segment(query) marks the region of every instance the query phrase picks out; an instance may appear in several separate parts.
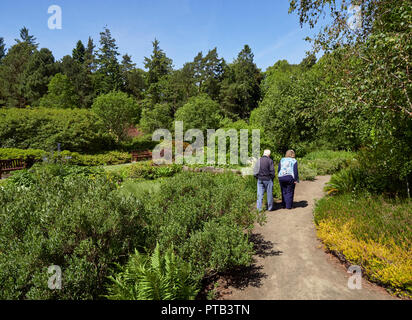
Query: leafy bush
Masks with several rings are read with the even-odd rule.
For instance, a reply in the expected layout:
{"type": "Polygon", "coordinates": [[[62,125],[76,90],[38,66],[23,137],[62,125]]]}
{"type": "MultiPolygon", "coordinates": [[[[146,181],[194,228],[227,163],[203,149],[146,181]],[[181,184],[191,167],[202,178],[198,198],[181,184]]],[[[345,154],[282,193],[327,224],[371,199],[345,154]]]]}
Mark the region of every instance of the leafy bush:
{"type": "Polygon", "coordinates": [[[125,266],[118,265],[119,270],[115,275],[110,277],[111,283],[108,289],[108,293],[107,298],[117,300],[194,300],[198,291],[198,285],[191,277],[191,268],[190,264],[184,261],[173,253],[173,248],[168,249],[164,254],[161,254],[158,244],[151,256],[142,254],[137,251],[132,255],[125,266]]]}
{"type": "Polygon", "coordinates": [[[59,177],[64,180],[70,177],[79,176],[89,178],[99,176],[104,174],[103,170],[99,168],[77,166],[57,164],[35,164],[32,168],[28,169],[20,170],[12,173],[12,176],[7,180],[12,184],[23,187],[29,187],[34,185],[39,182],[45,177],[59,177]]]}
{"type": "Polygon", "coordinates": [[[142,114],[141,118],[140,123],[141,128],[147,133],[153,132],[157,129],[171,129],[173,120],[173,108],[171,104],[167,103],[158,103],[153,106],[145,100],[141,103],[143,104],[142,109],[142,114]]]}
{"type": "Polygon", "coordinates": [[[152,136],[151,134],[147,134],[142,136],[134,137],[133,139],[120,142],[119,145],[119,150],[121,150],[126,152],[139,151],[152,150],[160,143],[156,141],[152,141],[152,136]]]}
{"type": "Polygon", "coordinates": [[[81,109],[55,109],[45,108],[31,109],[12,108],[10,109],[0,109],[0,148],[11,148],[51,150],[56,150],[57,143],[61,143],[61,148],[67,150],[79,152],[94,152],[104,150],[110,150],[114,143],[112,137],[105,131],[104,127],[97,116],[92,111],[81,109]]]}
{"type": "Polygon", "coordinates": [[[299,178],[300,180],[304,181],[306,180],[311,181],[315,180],[315,179],[317,175],[317,171],[316,169],[305,164],[304,162],[302,163],[299,162],[298,164],[299,178]]]}
{"type": "Polygon", "coordinates": [[[177,110],[175,117],[175,121],[183,121],[184,131],[191,129],[198,129],[205,133],[207,129],[216,129],[218,128],[222,118],[220,108],[218,103],[210,98],[207,94],[201,94],[197,96],[190,98],[186,104],[177,110]]]}
{"type": "Polygon", "coordinates": [[[61,109],[68,108],[75,108],[80,106],[80,100],[73,85],[70,80],[67,76],[60,73],[56,73],[50,81],[48,85],[48,93],[40,99],[40,106],[48,108],[57,108],[61,109]]]}
{"type": "Polygon", "coordinates": [[[136,248],[140,248],[145,238],[143,223],[145,213],[141,203],[133,196],[123,197],[118,194],[116,185],[102,176],[98,176],[94,179],[73,175],[64,179],[59,176],[53,176],[46,171],[43,175],[39,175],[35,186],[26,188],[23,196],[21,186],[8,184],[0,188],[0,262],[0,299],[90,299],[100,297],[105,291],[109,267],[115,262],[119,262],[136,248]],[[50,275],[47,271],[50,265],[59,265],[62,270],[62,290],[50,290],[47,285],[50,275]]]}
{"type": "Polygon", "coordinates": [[[123,140],[126,136],[126,130],[131,124],[135,124],[139,122],[140,114],[140,108],[136,101],[123,92],[112,92],[100,95],[93,101],[92,110],[101,118],[106,129],[114,134],[118,140],[123,140]]]}
{"type": "Polygon", "coordinates": [[[31,159],[36,160],[40,160],[48,153],[43,150],[37,149],[26,149],[6,148],[0,148],[0,160],[15,159],[22,159],[26,160],[31,159]]]}
{"type": "Polygon", "coordinates": [[[258,217],[251,209],[251,204],[254,203],[256,190],[251,191],[246,179],[234,174],[222,174],[194,173],[184,172],[162,182],[160,192],[146,198],[145,207],[149,215],[147,246],[153,248],[157,240],[162,250],[174,244],[178,255],[185,260],[194,264],[194,271],[202,276],[209,270],[221,270],[236,265],[244,265],[251,256],[251,249],[243,230],[252,226],[258,217]],[[196,254],[201,248],[203,255],[196,254]],[[220,230],[218,235],[215,230],[220,230]]]}
{"type": "Polygon", "coordinates": [[[44,157],[49,162],[62,162],[68,164],[84,166],[114,165],[128,163],[131,161],[131,153],[116,151],[111,151],[99,154],[94,154],[90,155],[86,154],[80,154],[76,152],[71,152],[66,150],[59,152],[48,152],[37,149],[30,149],[0,148],[0,160],[13,159],[21,159],[37,161],[43,161],[44,157]]]}
{"type": "Polygon", "coordinates": [[[365,185],[364,182],[364,175],[359,168],[351,167],[339,172],[333,175],[330,180],[325,187],[325,191],[329,194],[336,194],[347,193],[364,190],[365,185]]]}
{"type": "Polygon", "coordinates": [[[153,179],[157,179],[163,177],[169,177],[174,175],[182,170],[182,166],[176,164],[168,165],[156,165],[150,161],[148,162],[138,162],[129,166],[125,168],[126,172],[126,176],[130,178],[140,178],[152,180],[153,179]]]}
{"type": "Polygon", "coordinates": [[[252,263],[253,245],[244,234],[240,231],[238,226],[232,221],[226,217],[222,217],[224,218],[208,221],[204,223],[203,229],[195,231],[183,245],[181,249],[181,254],[193,263],[195,272],[201,275],[228,270],[233,267],[250,265],[252,263]]]}
{"type": "Polygon", "coordinates": [[[324,198],[319,201],[315,209],[315,219],[319,237],[331,251],[337,252],[344,256],[350,263],[362,266],[364,273],[372,280],[390,287],[397,293],[412,296],[412,270],[410,266],[410,259],[412,252],[410,240],[412,236],[410,226],[412,222],[412,200],[390,200],[380,196],[374,196],[345,194],[337,196],[324,198]]]}

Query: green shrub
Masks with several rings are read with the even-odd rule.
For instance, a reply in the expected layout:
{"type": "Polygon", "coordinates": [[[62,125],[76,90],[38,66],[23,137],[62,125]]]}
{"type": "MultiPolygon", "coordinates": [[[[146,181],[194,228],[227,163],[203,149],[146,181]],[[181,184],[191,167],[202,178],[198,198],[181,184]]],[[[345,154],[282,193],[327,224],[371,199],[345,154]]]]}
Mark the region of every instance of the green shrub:
{"type": "Polygon", "coordinates": [[[74,166],[70,165],[54,164],[45,164],[41,163],[39,164],[35,164],[32,168],[28,169],[21,170],[13,172],[12,175],[8,180],[8,182],[17,186],[29,187],[35,185],[39,182],[41,182],[44,177],[59,177],[63,179],[63,180],[74,176],[79,176],[89,178],[95,178],[96,176],[100,176],[104,173],[103,169],[91,167],[74,166]]]}
{"type": "Polygon", "coordinates": [[[99,96],[93,101],[92,109],[101,119],[107,131],[111,132],[116,136],[117,140],[122,140],[126,138],[127,130],[130,126],[139,122],[140,114],[140,108],[136,101],[126,93],[113,91],[99,96]]]}
{"type": "Polygon", "coordinates": [[[79,109],[61,109],[39,108],[35,109],[31,108],[24,109],[18,108],[13,108],[9,109],[0,109],[0,148],[11,148],[51,150],[56,150],[57,143],[61,143],[61,148],[67,150],[79,152],[94,152],[102,150],[109,150],[114,146],[114,142],[111,136],[106,133],[103,125],[95,114],[89,110],[79,109]]]}
{"type": "Polygon", "coordinates": [[[145,214],[141,202],[131,195],[126,198],[118,194],[116,184],[102,176],[97,176],[93,179],[75,175],[64,177],[51,175],[47,169],[43,174],[39,174],[35,185],[24,189],[24,195],[21,186],[9,183],[0,188],[0,262],[0,299],[88,299],[99,298],[105,291],[109,267],[115,262],[119,262],[136,248],[140,248],[145,238],[144,220],[145,214]],[[50,274],[46,271],[50,265],[59,265],[62,270],[62,290],[50,290],[47,285],[50,274]]]}
{"type": "Polygon", "coordinates": [[[48,153],[43,150],[37,149],[26,149],[6,148],[0,148],[0,160],[15,159],[22,159],[26,160],[31,159],[39,161],[40,160],[48,153]]]}
{"type": "Polygon", "coordinates": [[[365,191],[364,175],[360,169],[356,167],[349,167],[333,175],[330,180],[325,187],[325,191],[329,194],[337,194],[354,192],[361,191],[365,191]]]}
{"type": "Polygon", "coordinates": [[[157,179],[163,177],[169,177],[174,175],[182,170],[182,166],[177,164],[165,165],[156,165],[150,161],[148,162],[138,162],[131,165],[125,168],[127,177],[132,178],[141,178],[150,180],[157,179]]]}
{"type": "Polygon", "coordinates": [[[161,250],[175,245],[177,252],[184,260],[195,264],[197,272],[206,272],[212,270],[220,270],[236,265],[242,265],[248,261],[244,256],[251,256],[250,245],[247,240],[243,230],[252,226],[258,217],[251,209],[255,199],[256,190],[251,191],[247,181],[243,178],[234,174],[222,174],[194,173],[184,172],[162,182],[159,192],[145,199],[145,207],[149,215],[147,246],[152,249],[158,240],[161,250]],[[199,261],[194,261],[200,244],[204,253],[210,252],[199,261]],[[219,236],[215,234],[214,226],[223,232],[219,236]],[[212,252],[217,252],[213,259],[208,258],[212,252]],[[228,237],[235,240],[227,240],[228,237]],[[197,243],[197,238],[201,243],[197,243]]]}
{"type": "Polygon", "coordinates": [[[128,263],[124,266],[118,266],[119,270],[115,275],[110,277],[111,283],[108,289],[108,293],[107,298],[115,300],[194,300],[198,291],[198,283],[191,278],[191,265],[175,255],[172,248],[168,249],[164,254],[161,254],[158,244],[151,256],[142,254],[137,251],[130,257],[128,263]]]}
{"type": "Polygon", "coordinates": [[[187,260],[192,262],[194,270],[201,275],[228,270],[235,267],[242,266],[247,266],[252,263],[253,245],[241,231],[238,225],[226,217],[209,221],[204,224],[203,229],[194,232],[190,237],[182,246],[181,253],[187,260]]]}
{"type": "Polygon", "coordinates": [[[152,141],[152,136],[151,134],[147,134],[142,136],[134,137],[133,139],[120,142],[119,145],[119,149],[126,152],[139,151],[152,150],[160,143],[156,141],[152,141]]]}
{"type": "Polygon", "coordinates": [[[298,162],[298,165],[299,179],[303,181],[307,180],[311,181],[315,180],[315,178],[317,175],[317,170],[304,162],[298,162]]]}
{"type": "Polygon", "coordinates": [[[81,154],[64,150],[60,152],[55,151],[53,152],[48,152],[37,149],[26,149],[4,148],[0,148],[0,160],[13,159],[21,159],[39,161],[43,161],[44,157],[49,162],[62,162],[67,164],[83,166],[117,165],[131,162],[131,154],[127,152],[111,151],[99,154],[94,154],[90,155],[86,154],[81,154]]]}
{"type": "Polygon", "coordinates": [[[190,129],[196,129],[200,130],[205,134],[207,129],[218,129],[222,118],[220,107],[218,103],[210,98],[207,94],[200,94],[200,95],[190,98],[187,103],[177,110],[175,117],[175,121],[183,121],[184,130],[185,132],[190,129]]]}

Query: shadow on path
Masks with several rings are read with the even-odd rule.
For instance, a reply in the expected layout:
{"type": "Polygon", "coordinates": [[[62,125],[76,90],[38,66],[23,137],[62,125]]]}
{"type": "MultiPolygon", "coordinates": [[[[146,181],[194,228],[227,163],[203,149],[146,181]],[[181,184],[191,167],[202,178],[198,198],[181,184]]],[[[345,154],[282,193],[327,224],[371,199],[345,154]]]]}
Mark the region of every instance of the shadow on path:
{"type": "MultiPolygon", "coordinates": [[[[213,289],[213,287],[216,282],[220,283],[219,290],[217,290],[215,298],[220,297],[228,287],[231,287],[242,290],[250,286],[258,288],[262,286],[262,280],[268,277],[265,273],[262,272],[263,266],[258,264],[255,258],[254,258],[251,265],[247,267],[241,267],[233,268],[229,271],[216,274],[202,281],[202,289],[197,298],[198,299],[206,299],[208,292],[213,289]]],[[[284,252],[273,249],[275,244],[273,242],[265,240],[262,234],[254,233],[249,236],[250,243],[253,243],[253,249],[257,257],[264,258],[270,256],[279,256],[284,252]]]]}
{"type": "MultiPolygon", "coordinates": [[[[228,285],[238,289],[242,289],[248,286],[260,287],[262,279],[267,278],[266,274],[262,272],[263,267],[257,264],[254,260],[252,265],[248,267],[243,267],[234,269],[229,272],[222,275],[225,279],[228,285]]],[[[261,234],[251,234],[249,238],[250,242],[253,243],[253,248],[257,256],[263,258],[270,256],[278,256],[282,254],[282,251],[274,250],[273,248],[275,244],[273,242],[265,240],[261,234]]]]}
{"type": "MultiPolygon", "coordinates": [[[[308,206],[308,201],[304,200],[296,202],[293,203],[293,208],[304,208],[308,206]]],[[[281,209],[285,209],[282,206],[281,202],[278,202],[274,204],[274,209],[273,211],[279,210],[281,209]]]]}

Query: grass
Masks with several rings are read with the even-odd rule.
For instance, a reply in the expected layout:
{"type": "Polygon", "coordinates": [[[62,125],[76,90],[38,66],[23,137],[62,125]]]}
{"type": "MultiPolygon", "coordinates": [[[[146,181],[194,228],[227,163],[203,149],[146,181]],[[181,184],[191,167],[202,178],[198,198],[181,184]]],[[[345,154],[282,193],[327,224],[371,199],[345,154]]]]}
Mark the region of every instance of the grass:
{"type": "Polygon", "coordinates": [[[329,250],[342,254],[349,263],[360,265],[369,279],[387,287],[393,292],[401,296],[412,297],[412,250],[411,242],[412,234],[412,200],[387,199],[382,196],[354,196],[349,193],[337,196],[324,198],[318,202],[315,211],[315,222],[317,226],[318,236],[325,244],[329,250]]]}
{"type": "Polygon", "coordinates": [[[120,193],[125,196],[132,195],[136,196],[138,198],[146,193],[152,194],[159,191],[160,190],[161,182],[162,181],[168,178],[161,178],[163,179],[151,180],[141,180],[131,179],[124,181],[119,189],[120,193]]]}

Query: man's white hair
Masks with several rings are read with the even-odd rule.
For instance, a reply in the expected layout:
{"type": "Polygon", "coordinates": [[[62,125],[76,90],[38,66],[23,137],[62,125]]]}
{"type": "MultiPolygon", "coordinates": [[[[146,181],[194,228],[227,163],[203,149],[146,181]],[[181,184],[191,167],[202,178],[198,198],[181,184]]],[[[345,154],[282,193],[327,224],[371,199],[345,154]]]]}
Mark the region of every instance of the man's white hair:
{"type": "Polygon", "coordinates": [[[263,155],[269,157],[271,153],[272,152],[268,149],[264,150],[264,151],[263,155]]]}

